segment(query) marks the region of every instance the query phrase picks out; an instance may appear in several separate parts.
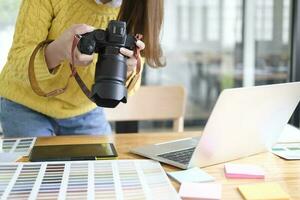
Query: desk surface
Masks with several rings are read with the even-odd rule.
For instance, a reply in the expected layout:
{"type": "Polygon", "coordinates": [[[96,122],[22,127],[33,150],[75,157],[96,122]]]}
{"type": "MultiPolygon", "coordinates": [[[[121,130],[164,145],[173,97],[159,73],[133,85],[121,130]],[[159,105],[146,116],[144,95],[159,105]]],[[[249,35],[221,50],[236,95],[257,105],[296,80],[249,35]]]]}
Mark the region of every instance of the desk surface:
{"type": "MultiPolygon", "coordinates": [[[[66,136],[43,138],[38,138],[36,145],[72,144],[83,143],[87,143],[114,142],[116,146],[119,155],[119,159],[142,159],[142,157],[129,153],[129,150],[134,147],[146,144],[149,144],[187,137],[195,136],[199,136],[199,132],[187,132],[185,133],[158,133],[136,134],[119,134],[110,136],[105,138],[97,136],[66,136]]],[[[270,153],[262,153],[257,155],[234,161],[236,163],[256,164],[262,166],[266,172],[265,182],[276,182],[281,185],[284,190],[289,193],[292,199],[300,199],[300,161],[285,161],[270,153]]],[[[222,183],[222,199],[242,199],[242,198],[237,190],[237,186],[239,185],[251,183],[263,182],[263,180],[238,180],[226,179],[224,176],[223,164],[207,167],[202,169],[217,179],[218,182],[222,183]]],[[[178,170],[177,168],[163,164],[164,169],[167,171],[173,171],[178,170]]],[[[172,182],[177,191],[179,188],[179,184],[173,181],[172,182]]]]}

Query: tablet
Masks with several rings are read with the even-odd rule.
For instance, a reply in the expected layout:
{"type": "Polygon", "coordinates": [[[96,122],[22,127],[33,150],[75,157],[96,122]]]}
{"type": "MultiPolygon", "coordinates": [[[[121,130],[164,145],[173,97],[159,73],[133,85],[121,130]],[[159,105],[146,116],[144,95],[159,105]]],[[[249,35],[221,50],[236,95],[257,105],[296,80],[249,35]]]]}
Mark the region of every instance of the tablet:
{"type": "Polygon", "coordinates": [[[102,143],[98,144],[82,144],[62,145],[58,145],[38,146],[34,146],[31,151],[28,159],[32,162],[49,161],[65,161],[84,160],[88,160],[109,159],[113,159],[117,157],[117,153],[115,148],[112,143],[102,143]]]}

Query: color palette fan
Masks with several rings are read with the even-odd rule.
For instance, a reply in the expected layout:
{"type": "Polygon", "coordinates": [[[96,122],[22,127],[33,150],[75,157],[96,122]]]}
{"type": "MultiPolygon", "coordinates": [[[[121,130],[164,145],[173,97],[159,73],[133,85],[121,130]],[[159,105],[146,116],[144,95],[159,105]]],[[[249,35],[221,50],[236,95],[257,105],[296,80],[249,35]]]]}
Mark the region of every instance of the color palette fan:
{"type": "Polygon", "coordinates": [[[175,190],[168,179],[162,167],[158,162],[147,160],[116,160],[114,161],[88,161],[66,162],[23,163],[4,163],[0,164],[0,195],[1,199],[125,199],[142,199],[175,200],[179,198],[175,190]]]}

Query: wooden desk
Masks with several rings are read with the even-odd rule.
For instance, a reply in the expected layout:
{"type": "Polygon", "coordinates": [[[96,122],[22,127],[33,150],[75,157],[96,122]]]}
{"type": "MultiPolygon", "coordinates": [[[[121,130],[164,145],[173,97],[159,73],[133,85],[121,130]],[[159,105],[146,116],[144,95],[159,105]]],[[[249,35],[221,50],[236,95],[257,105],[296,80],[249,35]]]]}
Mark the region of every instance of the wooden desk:
{"type": "MultiPolygon", "coordinates": [[[[237,190],[238,185],[261,182],[276,182],[282,186],[285,191],[289,193],[293,200],[300,199],[300,161],[285,161],[270,153],[264,153],[234,161],[236,163],[258,164],[264,168],[266,172],[266,180],[238,180],[226,179],[224,176],[223,164],[207,167],[202,169],[216,178],[218,182],[222,183],[222,199],[228,199],[232,200],[237,199],[243,199],[237,190]]],[[[192,132],[188,133],[164,133],[130,134],[119,134],[110,136],[106,138],[105,137],[89,136],[74,136],[70,137],[62,136],[58,137],[40,138],[37,141],[36,145],[70,144],[83,143],[98,143],[102,141],[110,141],[115,143],[119,155],[119,159],[141,159],[142,157],[129,153],[129,150],[134,147],[146,144],[149,144],[187,137],[195,136],[199,136],[199,132],[192,132]]],[[[162,165],[166,171],[171,171],[178,170],[177,168],[166,165],[162,165]]],[[[178,191],[179,184],[173,181],[172,183],[178,191]]]]}

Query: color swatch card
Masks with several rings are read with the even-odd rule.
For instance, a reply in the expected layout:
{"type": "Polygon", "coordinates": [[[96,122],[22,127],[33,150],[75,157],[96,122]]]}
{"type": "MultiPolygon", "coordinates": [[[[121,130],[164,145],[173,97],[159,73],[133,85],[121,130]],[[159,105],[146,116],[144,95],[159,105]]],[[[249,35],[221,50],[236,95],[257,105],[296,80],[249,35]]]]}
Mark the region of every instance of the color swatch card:
{"type": "Polygon", "coordinates": [[[197,167],[195,167],[187,170],[178,171],[174,172],[167,172],[167,173],[170,177],[174,179],[180,183],[185,182],[208,182],[216,180],[211,176],[199,168],[197,167]]]}
{"type": "Polygon", "coordinates": [[[222,189],[221,184],[215,183],[191,183],[185,182],[181,184],[181,185],[179,193],[180,197],[184,200],[217,200],[221,199],[222,189]]]}
{"type": "Polygon", "coordinates": [[[104,160],[102,161],[85,161],[63,162],[24,163],[4,163],[0,164],[0,198],[3,199],[92,199],[100,199],[135,200],[139,199],[168,200],[180,200],[175,190],[172,186],[163,169],[159,163],[151,160],[120,160],[108,161],[104,160]]]}
{"type": "Polygon", "coordinates": [[[272,153],[273,153],[278,156],[288,160],[300,160],[300,143],[288,143],[284,144],[276,144],[276,145],[272,147],[272,153]]]}
{"type": "Polygon", "coordinates": [[[290,198],[288,194],[276,183],[256,183],[258,184],[254,184],[239,186],[238,189],[244,198],[244,199],[249,200],[287,200],[290,198]]]}
{"type": "Polygon", "coordinates": [[[8,153],[21,153],[26,154],[28,155],[34,144],[36,140],[36,138],[18,138],[16,139],[2,139],[2,147],[1,152],[8,153]]]}
{"type": "Polygon", "coordinates": [[[3,139],[0,141],[1,143],[0,158],[0,162],[12,162],[17,161],[20,157],[24,156],[28,156],[36,140],[36,138],[18,138],[16,139],[3,139]]]}
{"type": "Polygon", "coordinates": [[[264,179],[265,175],[265,173],[263,169],[259,166],[254,165],[236,164],[231,164],[229,163],[224,165],[225,175],[228,178],[253,179],[264,179]]]}

